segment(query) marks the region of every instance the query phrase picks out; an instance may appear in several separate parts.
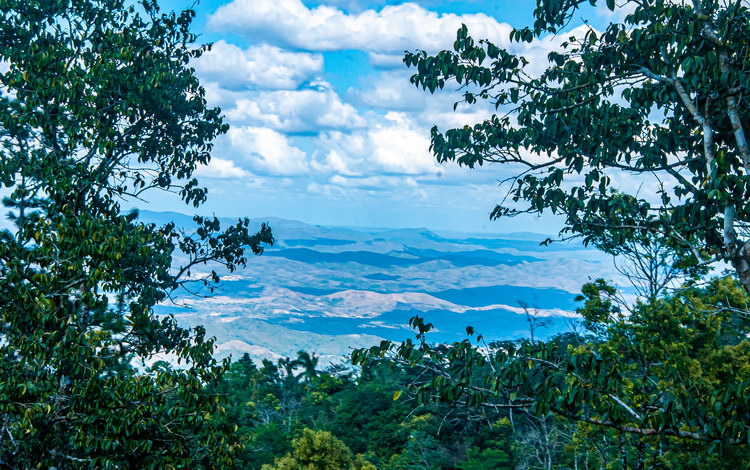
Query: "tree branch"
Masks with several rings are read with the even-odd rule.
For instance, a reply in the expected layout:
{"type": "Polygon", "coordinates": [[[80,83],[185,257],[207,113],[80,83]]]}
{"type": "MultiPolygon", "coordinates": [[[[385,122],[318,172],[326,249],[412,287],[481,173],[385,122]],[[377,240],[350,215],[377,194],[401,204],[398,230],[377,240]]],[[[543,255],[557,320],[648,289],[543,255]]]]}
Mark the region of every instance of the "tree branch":
{"type": "MultiPolygon", "coordinates": [[[[554,413],[573,420],[601,426],[609,427],[615,429],[625,432],[645,436],[664,435],[706,442],[711,442],[717,440],[721,440],[721,438],[688,431],[668,429],[642,428],[618,424],[613,422],[573,415],[557,408],[550,408],[554,413]]],[[[731,445],[736,445],[744,443],[741,439],[732,439],[727,442],[731,445]]]]}

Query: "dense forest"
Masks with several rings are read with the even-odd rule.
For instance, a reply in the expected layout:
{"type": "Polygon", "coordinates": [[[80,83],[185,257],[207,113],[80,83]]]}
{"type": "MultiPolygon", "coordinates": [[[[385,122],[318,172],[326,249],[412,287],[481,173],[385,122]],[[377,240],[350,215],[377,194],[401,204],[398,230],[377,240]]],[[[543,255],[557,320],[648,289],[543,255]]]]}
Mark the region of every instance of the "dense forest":
{"type": "MultiPolygon", "coordinates": [[[[750,455],[744,445],[730,445],[678,435],[667,429],[651,434],[618,428],[615,420],[609,426],[577,416],[575,399],[542,368],[534,365],[523,383],[503,392],[509,395],[511,407],[487,393],[476,405],[440,395],[451,378],[448,349],[463,350],[469,344],[456,344],[437,349],[431,361],[373,360],[356,369],[343,364],[318,369],[316,356],[300,351],[298,358],[264,362],[259,368],[247,356],[233,363],[217,389],[228,401],[228,418],[238,425],[246,446],[241,458],[246,468],[283,469],[371,468],[364,461],[383,469],[419,469],[686,468],[705,469],[750,467],[750,455]],[[526,402],[538,392],[553,395],[550,406],[564,408],[541,413],[526,402]],[[419,393],[428,389],[430,397],[420,400],[419,393]]],[[[591,363],[581,368],[591,382],[574,393],[617,394],[620,400],[645,409],[644,403],[657,403],[669,396],[669,409],[660,411],[660,421],[693,422],[703,419],[709,429],[719,429],[732,423],[746,427],[739,403],[748,401],[741,394],[750,378],[750,320],[734,313],[746,307],[749,298],[736,282],[725,278],[640,306],[627,322],[601,310],[607,301],[598,295],[586,298],[579,312],[586,318],[578,331],[557,336],[546,342],[528,340],[485,344],[483,354],[490,357],[509,350],[521,350],[537,359],[544,350],[548,361],[569,368],[558,372],[558,381],[574,374],[576,361],[586,361],[592,352],[602,356],[617,354],[617,366],[607,365],[601,357],[597,367],[611,370],[589,370],[591,363]],[[727,406],[718,392],[726,394],[727,406]]],[[[482,392],[493,375],[492,361],[476,365],[465,388],[482,392]]]]}
{"type": "Polygon", "coordinates": [[[486,342],[480,325],[466,325],[467,339],[447,345],[429,342],[430,318],[412,317],[413,339],[353,351],[349,361],[321,368],[312,350],[277,362],[216,361],[213,340],[203,327],[188,329],[153,308],[180,295],[211,295],[225,274],[241,268],[275,242],[270,226],[255,231],[246,217],[227,227],[216,218],[196,216],[194,230],[143,222],[127,204],[149,194],[173,194],[195,208],[208,198],[194,172],[210,161],[215,138],[229,131],[220,109],[211,106],[190,62],[208,50],[190,30],[195,11],[163,12],[154,0],[0,0],[0,184],[11,228],[0,232],[0,468],[72,468],[449,469],[535,468],[546,469],[733,469],[750,467],[750,205],[750,149],[745,131],[750,118],[750,9],[745,1],[589,0],[537,0],[532,25],[512,30],[507,42],[522,48],[549,35],[565,35],[570,21],[591,5],[612,13],[608,27],[572,36],[549,53],[543,72],[528,71],[525,57],[460,28],[452,50],[408,52],[403,62],[414,69],[413,84],[433,94],[448,85],[460,89],[465,105],[488,104],[496,113],[474,126],[432,131],[431,151],[439,162],[477,168],[485,164],[505,165],[514,175],[492,217],[557,214],[565,223],[560,239],[576,238],[614,256],[629,287],[594,278],[582,287],[571,332],[541,341],[532,313],[528,340],[486,342]],[[644,184],[622,185],[623,174],[644,184]]]}

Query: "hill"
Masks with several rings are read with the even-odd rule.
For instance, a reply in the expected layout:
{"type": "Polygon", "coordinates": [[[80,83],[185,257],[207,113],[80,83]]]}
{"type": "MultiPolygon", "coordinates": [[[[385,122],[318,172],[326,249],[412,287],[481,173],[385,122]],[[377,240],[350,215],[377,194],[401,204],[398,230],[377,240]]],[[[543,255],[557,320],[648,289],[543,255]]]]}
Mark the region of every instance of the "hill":
{"type": "MultiPolygon", "coordinates": [[[[546,247],[539,245],[546,235],[525,233],[493,236],[453,233],[437,234],[425,228],[408,229],[324,227],[271,217],[257,218],[257,224],[268,221],[278,242],[262,256],[252,259],[247,268],[224,276],[221,290],[209,298],[181,297],[177,304],[161,305],[158,312],[172,314],[185,325],[203,324],[210,335],[218,337],[218,357],[248,352],[256,359],[295,355],[299,349],[315,351],[328,363],[346,355],[351,347],[369,346],[383,339],[402,340],[412,335],[406,323],[415,313],[435,324],[436,330],[430,334],[433,341],[448,341],[465,337],[465,326],[472,325],[490,340],[518,338],[528,334],[528,324],[522,305],[527,305],[545,320],[547,326],[540,333],[547,336],[566,330],[575,308],[573,300],[582,283],[595,276],[611,276],[609,260],[601,254],[572,243],[556,244],[546,247]]],[[[172,221],[181,226],[190,227],[190,217],[182,214],[141,211],[142,219],[157,223],[172,221]]]]}

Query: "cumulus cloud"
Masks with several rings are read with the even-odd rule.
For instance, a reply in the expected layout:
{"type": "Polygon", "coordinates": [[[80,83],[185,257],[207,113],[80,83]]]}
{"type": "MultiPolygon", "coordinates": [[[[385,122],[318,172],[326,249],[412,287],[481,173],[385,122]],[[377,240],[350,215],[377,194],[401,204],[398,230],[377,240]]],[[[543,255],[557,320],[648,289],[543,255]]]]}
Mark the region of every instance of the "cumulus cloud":
{"type": "Polygon", "coordinates": [[[373,108],[392,110],[420,110],[425,108],[428,100],[434,99],[421,90],[417,88],[409,82],[410,70],[390,70],[381,72],[369,80],[367,87],[349,89],[348,96],[357,104],[373,108]]]}
{"type": "Polygon", "coordinates": [[[249,92],[245,91],[234,91],[223,88],[216,82],[207,81],[203,81],[202,85],[205,91],[205,97],[209,106],[218,106],[223,109],[233,106],[235,102],[243,97],[247,96],[249,92]]]}
{"type": "Polygon", "coordinates": [[[210,50],[192,63],[201,78],[216,83],[224,88],[235,90],[258,88],[263,89],[295,89],[302,83],[323,70],[323,57],[319,54],[286,51],[277,47],[265,44],[256,45],[244,49],[219,39],[210,50]]]}
{"type": "Polygon", "coordinates": [[[209,27],[215,30],[235,32],[252,40],[262,40],[306,50],[325,51],[354,49],[377,53],[400,53],[404,50],[417,48],[436,50],[450,47],[461,24],[466,24],[475,36],[494,40],[506,44],[512,27],[484,14],[457,15],[449,13],[441,14],[430,11],[414,3],[386,6],[379,11],[370,9],[357,13],[349,14],[340,9],[325,5],[309,8],[300,0],[235,0],[219,9],[209,18],[209,27]]]}
{"type": "Polygon", "coordinates": [[[435,175],[440,167],[429,152],[429,135],[428,130],[415,126],[405,113],[389,112],[384,118],[374,119],[366,130],[351,133],[337,132],[326,132],[317,139],[316,146],[319,150],[314,162],[314,167],[320,172],[336,174],[340,176],[360,178],[347,183],[348,187],[359,181],[369,185],[373,182],[360,179],[372,175],[411,176],[435,175]]]}
{"type": "Polygon", "coordinates": [[[268,128],[256,127],[236,127],[229,130],[228,135],[232,152],[237,155],[237,159],[244,162],[257,173],[272,176],[289,176],[302,174],[308,170],[307,156],[304,151],[292,145],[286,136],[268,128]]]}
{"type": "Polygon", "coordinates": [[[222,179],[237,178],[242,178],[251,176],[251,174],[245,170],[236,166],[234,162],[230,160],[213,157],[208,165],[198,167],[195,173],[197,177],[222,179]]]}
{"type": "Polygon", "coordinates": [[[371,147],[367,132],[345,133],[336,131],[321,134],[316,140],[316,146],[323,154],[319,161],[314,162],[318,170],[348,176],[362,176],[371,147]]]}
{"type": "MultiPolygon", "coordinates": [[[[482,122],[496,111],[490,102],[452,107],[461,94],[451,85],[432,95],[417,89],[407,79],[412,72],[401,65],[402,50],[420,48],[432,51],[451,47],[455,32],[465,22],[474,38],[487,38],[530,60],[529,72],[536,76],[547,64],[546,56],[571,34],[546,37],[531,43],[507,43],[511,27],[485,15],[438,14],[413,3],[366,10],[344,10],[330,6],[307,7],[301,0],[235,0],[217,10],[209,21],[211,28],[239,34],[263,44],[242,48],[219,40],[211,53],[196,64],[196,69],[205,80],[208,102],[222,107],[232,128],[226,140],[229,158],[204,171],[216,178],[240,178],[249,170],[255,175],[273,176],[275,182],[304,175],[304,183],[309,191],[330,192],[358,190],[367,191],[389,188],[416,189],[429,185],[495,184],[499,171],[471,172],[472,176],[453,165],[440,166],[429,151],[429,127],[436,125],[443,130],[482,122]],[[344,99],[327,83],[316,77],[323,73],[323,55],[301,51],[362,50],[377,71],[363,79],[360,86],[348,89],[344,99]],[[290,138],[307,149],[310,154],[295,146],[290,138]],[[298,49],[287,51],[278,46],[298,49]]],[[[572,35],[583,35],[584,27],[571,31],[572,35]]]]}
{"type": "Polygon", "coordinates": [[[376,8],[380,8],[390,3],[396,3],[392,0],[325,0],[325,2],[319,2],[332,6],[338,6],[350,12],[360,12],[369,9],[376,8]]]}
{"type": "Polygon", "coordinates": [[[426,132],[411,127],[407,117],[400,113],[391,112],[386,115],[386,119],[393,124],[387,125],[377,125],[368,133],[373,145],[372,159],[386,172],[401,174],[417,174],[432,173],[438,170],[438,165],[428,151],[430,141],[426,132]]]}
{"type": "Polygon", "coordinates": [[[417,187],[418,183],[411,177],[383,176],[374,176],[358,178],[352,178],[339,175],[335,175],[330,178],[330,183],[339,187],[365,189],[378,190],[391,187],[412,188],[417,187]]]}
{"type": "MultiPolygon", "coordinates": [[[[623,22],[625,18],[636,10],[638,4],[624,3],[624,4],[615,8],[614,11],[610,10],[605,4],[598,4],[595,8],[596,16],[611,22],[623,22]]],[[[674,0],[668,3],[678,4],[678,2],[674,0]]]]}
{"type": "Polygon", "coordinates": [[[326,86],[315,89],[290,90],[262,92],[237,98],[232,107],[227,109],[226,115],[233,123],[260,125],[279,131],[296,133],[305,132],[317,132],[328,129],[352,129],[365,126],[365,121],[353,106],[343,102],[335,92],[326,86]]]}
{"type": "Polygon", "coordinates": [[[371,65],[378,68],[403,68],[404,64],[403,60],[404,56],[403,52],[397,53],[384,53],[369,52],[368,57],[371,65]]]}

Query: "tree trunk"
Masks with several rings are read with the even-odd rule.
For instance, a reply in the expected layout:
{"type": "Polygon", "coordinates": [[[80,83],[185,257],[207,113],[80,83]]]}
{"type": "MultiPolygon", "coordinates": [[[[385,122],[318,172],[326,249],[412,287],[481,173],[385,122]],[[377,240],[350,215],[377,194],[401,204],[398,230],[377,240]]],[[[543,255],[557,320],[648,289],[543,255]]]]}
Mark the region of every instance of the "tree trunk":
{"type": "Polygon", "coordinates": [[[742,244],[738,250],[735,253],[731,260],[732,267],[734,268],[742,285],[749,294],[750,292],[750,241],[749,241],[742,244]]]}
{"type": "Polygon", "coordinates": [[[640,470],[644,470],[645,468],[645,460],[644,456],[645,444],[642,438],[641,440],[640,438],[638,446],[637,463],[637,469],[640,470]]]}

